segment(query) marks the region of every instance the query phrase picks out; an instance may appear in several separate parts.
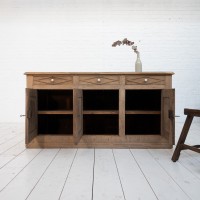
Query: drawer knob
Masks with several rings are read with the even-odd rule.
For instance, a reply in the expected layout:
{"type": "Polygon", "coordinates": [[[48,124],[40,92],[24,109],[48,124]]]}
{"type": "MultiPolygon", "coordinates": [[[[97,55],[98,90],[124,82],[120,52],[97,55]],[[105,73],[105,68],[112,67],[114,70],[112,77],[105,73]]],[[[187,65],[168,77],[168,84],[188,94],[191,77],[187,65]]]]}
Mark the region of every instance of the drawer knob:
{"type": "Polygon", "coordinates": [[[99,78],[97,78],[97,82],[101,82],[101,79],[99,78]]]}
{"type": "Polygon", "coordinates": [[[148,79],[146,78],[145,77],[144,82],[147,83],[148,79]]]}
{"type": "Polygon", "coordinates": [[[55,79],[51,78],[51,82],[54,82],[54,80],[55,79]]]}

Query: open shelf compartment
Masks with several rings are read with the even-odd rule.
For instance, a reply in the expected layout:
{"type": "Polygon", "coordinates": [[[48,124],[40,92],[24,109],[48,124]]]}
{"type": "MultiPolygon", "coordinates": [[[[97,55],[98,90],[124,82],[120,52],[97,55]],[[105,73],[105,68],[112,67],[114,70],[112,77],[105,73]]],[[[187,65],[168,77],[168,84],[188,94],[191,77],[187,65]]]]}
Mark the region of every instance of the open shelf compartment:
{"type": "Polygon", "coordinates": [[[103,115],[83,115],[83,134],[86,135],[118,135],[119,133],[119,115],[115,115],[105,114],[107,115],[101,114],[103,115]]]}
{"type": "Polygon", "coordinates": [[[118,111],[119,107],[119,91],[117,90],[83,90],[83,111],[88,110],[114,110],[118,111]]]}
{"type": "Polygon", "coordinates": [[[38,111],[56,111],[62,110],[64,111],[69,110],[73,110],[73,90],[38,90],[38,111]]]}
{"type": "Polygon", "coordinates": [[[125,118],[125,134],[128,135],[160,135],[161,133],[161,115],[157,114],[158,115],[143,115],[145,114],[127,115],[126,113],[125,118]]]}
{"type": "Polygon", "coordinates": [[[160,111],[161,109],[161,90],[126,90],[125,105],[126,105],[125,108],[127,111],[130,110],[138,110],[145,111],[143,110],[150,111],[160,111]]]}
{"type": "Polygon", "coordinates": [[[38,134],[42,134],[59,135],[72,135],[73,133],[73,115],[46,115],[40,114],[42,115],[38,115],[38,134]]]}

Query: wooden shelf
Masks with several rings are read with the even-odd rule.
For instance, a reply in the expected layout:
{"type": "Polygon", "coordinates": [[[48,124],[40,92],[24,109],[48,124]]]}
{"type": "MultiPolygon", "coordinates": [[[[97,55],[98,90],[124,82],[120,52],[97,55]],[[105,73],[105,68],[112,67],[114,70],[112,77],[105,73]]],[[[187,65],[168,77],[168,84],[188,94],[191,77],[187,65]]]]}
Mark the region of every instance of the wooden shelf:
{"type": "Polygon", "coordinates": [[[119,111],[117,110],[87,110],[83,111],[83,114],[119,114],[119,111]]]}
{"type": "Polygon", "coordinates": [[[131,110],[129,111],[125,111],[125,114],[161,114],[161,111],[150,111],[136,110],[131,110]]]}
{"type": "Polygon", "coordinates": [[[48,114],[46,115],[51,114],[52,115],[61,114],[65,115],[66,114],[73,114],[73,111],[72,110],[66,111],[62,110],[58,111],[57,110],[55,111],[38,111],[38,114],[48,114]]]}

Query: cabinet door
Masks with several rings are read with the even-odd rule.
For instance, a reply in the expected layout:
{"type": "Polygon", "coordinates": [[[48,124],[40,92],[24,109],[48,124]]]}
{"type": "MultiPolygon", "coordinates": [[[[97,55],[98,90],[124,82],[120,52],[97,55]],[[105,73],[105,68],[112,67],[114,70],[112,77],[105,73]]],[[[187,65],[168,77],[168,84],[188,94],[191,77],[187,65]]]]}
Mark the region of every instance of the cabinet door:
{"type": "Polygon", "coordinates": [[[37,90],[30,89],[26,89],[26,136],[25,140],[26,144],[30,143],[33,138],[36,137],[36,136],[38,132],[38,116],[37,112],[38,108],[37,101],[37,90]]]}
{"type": "Polygon", "coordinates": [[[74,90],[73,107],[73,111],[74,113],[73,118],[74,128],[73,126],[74,132],[73,130],[74,141],[75,145],[76,143],[77,145],[80,140],[83,134],[83,105],[82,90],[74,90]]]}
{"type": "Polygon", "coordinates": [[[166,89],[162,90],[162,124],[162,136],[163,136],[167,139],[168,139],[170,144],[173,145],[175,142],[175,90],[173,89],[166,89]]]}

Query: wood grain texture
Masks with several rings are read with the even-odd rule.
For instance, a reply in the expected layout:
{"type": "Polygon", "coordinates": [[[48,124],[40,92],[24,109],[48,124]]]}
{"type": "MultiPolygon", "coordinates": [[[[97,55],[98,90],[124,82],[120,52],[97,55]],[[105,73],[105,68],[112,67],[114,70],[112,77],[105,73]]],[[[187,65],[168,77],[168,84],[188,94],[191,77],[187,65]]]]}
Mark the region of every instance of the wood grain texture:
{"type": "Polygon", "coordinates": [[[38,107],[37,90],[29,89],[27,87],[26,92],[26,140],[25,138],[26,144],[30,143],[32,139],[36,137],[38,133],[38,114],[37,116],[38,107]]]}
{"type": "Polygon", "coordinates": [[[48,75],[50,76],[46,75],[47,76],[41,75],[37,75],[39,76],[33,76],[33,85],[63,85],[67,86],[72,84],[73,82],[73,78],[72,76],[64,75],[48,75]]]}
{"type": "Polygon", "coordinates": [[[186,150],[188,149],[198,153],[200,153],[200,144],[196,144],[196,143],[191,145],[185,144],[185,141],[186,139],[191,125],[194,117],[200,117],[200,110],[194,109],[184,109],[184,114],[187,115],[182,131],[177,144],[176,148],[172,157],[172,161],[174,161],[174,162],[178,160],[180,155],[181,150],[186,150]]]}
{"type": "Polygon", "coordinates": [[[129,85],[165,85],[165,76],[154,76],[150,75],[152,76],[145,75],[141,76],[143,75],[128,76],[127,74],[126,79],[126,84],[129,85]]]}
{"type": "MultiPolygon", "coordinates": [[[[35,91],[44,89],[49,90],[73,90],[73,110],[66,111],[60,110],[50,111],[52,110],[40,110],[36,112],[35,122],[37,122],[37,116],[42,115],[46,115],[45,118],[49,115],[73,115],[73,122],[70,122],[73,127],[73,137],[62,133],[63,129],[61,129],[63,122],[61,119],[57,121],[53,127],[58,129],[61,135],[56,134],[54,130],[54,135],[50,135],[47,131],[45,135],[27,134],[27,138],[28,138],[26,147],[31,148],[45,147],[52,148],[58,147],[71,148],[91,148],[95,147],[104,148],[128,148],[171,148],[174,141],[174,122],[168,116],[169,111],[174,111],[174,93],[172,92],[171,85],[173,72],[144,72],[140,73],[130,72],[26,72],[28,90],[35,91]],[[163,96],[162,103],[161,109],[142,109],[126,110],[126,90],[160,90],[163,96]],[[83,90],[94,90],[98,91],[109,90],[118,90],[118,103],[117,108],[99,108],[88,110],[83,108],[84,102],[83,90]],[[84,121],[84,115],[87,115],[87,120],[92,121],[95,115],[118,115],[118,131],[115,130],[116,126],[108,124],[103,132],[99,131],[98,135],[92,134],[92,130],[90,135],[84,135],[84,121]],[[143,123],[141,122],[147,120],[147,117],[139,122],[138,120],[142,116],[152,115],[154,117],[160,115],[161,119],[157,124],[159,125],[158,131],[152,130],[144,132],[133,128],[127,136],[126,133],[126,115],[131,116],[129,124],[134,124],[142,126],[146,126],[147,123],[143,123]],[[36,138],[31,142],[32,137],[36,138]],[[112,135],[112,133],[117,133],[116,135],[112,135]]],[[[29,123],[27,126],[27,131],[32,126],[37,123],[29,123]]],[[[43,119],[43,126],[47,126],[48,124],[43,119]]],[[[104,98],[109,101],[109,96],[105,96],[104,98]]],[[[27,116],[27,122],[31,120],[27,116]]],[[[90,104],[94,104],[97,102],[90,102],[90,104]]],[[[145,94],[142,98],[146,99],[145,94]]],[[[106,124],[105,120],[102,124],[106,124]]],[[[151,116],[149,116],[148,121],[149,121],[151,116]]],[[[98,102],[98,99],[94,100],[98,102]]]]}
{"type": "Polygon", "coordinates": [[[133,111],[125,111],[125,114],[153,114],[151,115],[156,114],[161,114],[161,112],[159,111],[145,111],[139,110],[135,110],[133,111]]]}
{"type": "Polygon", "coordinates": [[[73,111],[74,111],[73,120],[73,131],[74,143],[77,145],[79,142],[83,134],[83,102],[82,98],[83,100],[82,90],[74,90],[74,94],[73,105],[75,105],[73,111]]]}
{"type": "Polygon", "coordinates": [[[200,110],[194,109],[185,108],[184,111],[185,116],[186,115],[190,115],[198,117],[200,117],[200,110]]]}
{"type": "Polygon", "coordinates": [[[98,74],[105,75],[103,74],[108,75],[121,75],[119,74],[126,75],[130,74],[135,75],[172,75],[175,73],[173,72],[26,72],[23,74],[28,75],[54,75],[52,74],[61,75],[88,75],[86,74],[91,75],[100,75],[98,74]]]}
{"type": "Polygon", "coordinates": [[[120,89],[119,90],[119,136],[124,137],[125,137],[125,91],[123,87],[123,83],[125,82],[124,78],[125,79],[122,75],[121,79],[122,85],[120,89]]]}
{"type": "Polygon", "coordinates": [[[161,108],[162,106],[161,113],[162,111],[161,118],[161,123],[162,135],[166,138],[168,138],[169,142],[171,145],[175,144],[175,90],[173,89],[164,89],[166,90],[162,90],[162,97],[161,108]]]}
{"type": "Polygon", "coordinates": [[[68,114],[73,114],[73,111],[39,111],[36,113],[41,114],[55,114],[53,115],[60,114],[65,114],[63,115],[68,114]]]}
{"type": "Polygon", "coordinates": [[[119,76],[115,75],[116,76],[108,75],[81,75],[79,78],[79,84],[82,85],[82,84],[91,85],[119,85],[119,76]]]}
{"type": "Polygon", "coordinates": [[[84,109],[83,114],[119,114],[119,112],[117,109],[116,111],[112,110],[85,110],[84,109]]]}

